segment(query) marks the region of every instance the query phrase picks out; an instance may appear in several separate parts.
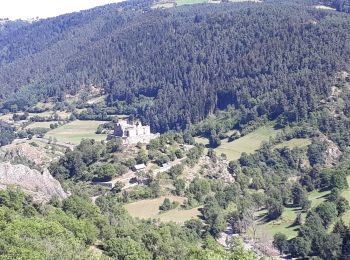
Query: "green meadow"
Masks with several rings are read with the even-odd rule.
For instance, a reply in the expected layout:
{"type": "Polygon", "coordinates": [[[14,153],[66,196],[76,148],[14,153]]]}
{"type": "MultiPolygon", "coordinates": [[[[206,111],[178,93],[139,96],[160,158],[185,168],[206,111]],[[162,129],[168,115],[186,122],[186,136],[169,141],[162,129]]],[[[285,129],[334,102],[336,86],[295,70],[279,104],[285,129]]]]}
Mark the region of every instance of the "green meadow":
{"type": "MultiPolygon", "coordinates": [[[[159,212],[159,207],[164,201],[165,197],[162,197],[154,199],[148,199],[126,204],[125,207],[131,216],[136,217],[142,219],[147,219],[151,218],[154,219],[158,219],[163,222],[171,222],[169,221],[175,222],[181,224],[188,220],[192,218],[197,218],[200,213],[198,209],[199,208],[195,208],[187,210],[183,209],[179,206],[174,209],[164,212],[159,212]]],[[[170,196],[166,196],[172,201],[176,201],[180,204],[186,199],[182,197],[170,196]]]]}
{"type": "Polygon", "coordinates": [[[96,134],[95,131],[99,125],[105,123],[105,121],[95,121],[89,120],[85,121],[77,120],[50,131],[44,136],[47,138],[56,138],[58,142],[61,142],[73,144],[79,144],[82,139],[94,139],[98,141],[106,139],[107,135],[103,134],[96,134]]]}
{"type": "MultiPolygon", "coordinates": [[[[280,130],[275,130],[272,125],[267,125],[261,127],[250,133],[236,140],[229,142],[227,138],[221,141],[221,145],[214,149],[218,155],[224,152],[229,160],[238,160],[243,152],[250,154],[255,152],[256,150],[260,148],[261,144],[265,141],[267,141],[271,138],[275,137],[280,130]]],[[[200,137],[195,137],[196,142],[200,143],[204,145],[208,145],[210,141],[206,138],[200,137]]]]}

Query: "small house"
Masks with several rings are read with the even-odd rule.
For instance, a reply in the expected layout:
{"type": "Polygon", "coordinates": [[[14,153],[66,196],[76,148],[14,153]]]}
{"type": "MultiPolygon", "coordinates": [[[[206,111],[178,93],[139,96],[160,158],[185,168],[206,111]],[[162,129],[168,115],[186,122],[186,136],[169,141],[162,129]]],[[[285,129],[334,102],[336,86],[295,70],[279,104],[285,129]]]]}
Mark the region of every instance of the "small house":
{"type": "Polygon", "coordinates": [[[146,165],[144,164],[138,164],[134,166],[133,165],[133,170],[137,172],[139,172],[145,169],[146,167],[146,165]]]}

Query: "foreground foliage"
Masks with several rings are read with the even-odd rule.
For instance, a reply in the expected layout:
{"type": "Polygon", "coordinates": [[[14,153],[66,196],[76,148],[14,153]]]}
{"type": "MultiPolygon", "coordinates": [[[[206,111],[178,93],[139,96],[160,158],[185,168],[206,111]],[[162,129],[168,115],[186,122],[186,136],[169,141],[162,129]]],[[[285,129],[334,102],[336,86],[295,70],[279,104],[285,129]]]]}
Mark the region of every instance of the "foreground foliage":
{"type": "Polygon", "coordinates": [[[190,228],[178,226],[174,224],[163,224],[157,225],[151,222],[135,220],[129,217],[124,208],[111,197],[101,197],[96,201],[96,205],[92,204],[89,199],[74,195],[63,201],[53,199],[49,204],[43,205],[33,204],[28,196],[18,190],[8,189],[0,192],[0,259],[110,259],[168,259],[210,259],[214,255],[223,259],[254,259],[253,253],[244,251],[241,244],[235,244],[230,251],[225,251],[211,236],[198,237],[194,230],[190,228]],[[103,249],[104,255],[99,254],[88,248],[98,242],[98,248],[103,249]]]}

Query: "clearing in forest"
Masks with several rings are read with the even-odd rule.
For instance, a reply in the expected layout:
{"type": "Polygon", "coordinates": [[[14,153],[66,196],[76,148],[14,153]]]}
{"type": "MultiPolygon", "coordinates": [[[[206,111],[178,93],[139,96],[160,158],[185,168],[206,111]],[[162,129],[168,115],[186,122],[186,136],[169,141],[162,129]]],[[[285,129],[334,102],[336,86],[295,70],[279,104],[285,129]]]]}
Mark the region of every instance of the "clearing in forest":
{"type": "Polygon", "coordinates": [[[102,134],[96,134],[95,131],[99,125],[105,123],[105,121],[98,121],[88,120],[84,121],[80,120],[77,120],[50,131],[44,136],[47,138],[57,138],[57,141],[60,142],[74,144],[79,144],[82,139],[94,139],[98,141],[105,140],[108,135],[102,134]]]}
{"type": "Polygon", "coordinates": [[[187,198],[182,197],[172,196],[168,196],[166,197],[162,197],[154,199],[150,199],[138,201],[131,203],[125,205],[125,207],[131,216],[142,219],[148,219],[150,218],[155,219],[159,219],[163,222],[168,222],[172,221],[181,224],[188,220],[192,218],[196,218],[200,215],[199,208],[195,208],[187,210],[181,208],[181,203],[187,198]],[[171,202],[175,201],[179,202],[180,205],[174,209],[164,212],[160,213],[159,207],[163,202],[165,198],[169,198],[171,202]]]}

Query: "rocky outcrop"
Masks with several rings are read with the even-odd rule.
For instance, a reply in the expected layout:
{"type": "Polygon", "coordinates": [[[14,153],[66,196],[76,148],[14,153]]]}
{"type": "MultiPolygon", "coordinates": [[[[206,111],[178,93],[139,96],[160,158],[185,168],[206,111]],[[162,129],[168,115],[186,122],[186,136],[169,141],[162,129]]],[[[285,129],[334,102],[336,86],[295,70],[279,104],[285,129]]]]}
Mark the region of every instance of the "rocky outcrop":
{"type": "Polygon", "coordinates": [[[41,166],[50,161],[51,158],[46,154],[45,150],[39,147],[35,147],[26,143],[22,143],[20,144],[13,144],[5,146],[0,149],[0,158],[5,161],[12,161],[20,159],[24,159],[34,164],[35,165],[41,166]]]}
{"type": "Polygon", "coordinates": [[[329,167],[336,164],[339,160],[343,154],[340,150],[338,146],[331,140],[326,136],[324,134],[320,134],[318,138],[322,141],[326,143],[327,147],[325,155],[325,164],[328,168],[329,167]]]}
{"type": "Polygon", "coordinates": [[[185,171],[184,169],[185,175],[185,180],[192,181],[195,177],[200,176],[204,176],[211,179],[218,179],[222,180],[226,183],[234,183],[235,179],[233,175],[228,171],[229,163],[226,159],[224,159],[219,156],[212,158],[208,156],[202,156],[199,160],[197,164],[193,167],[186,166],[185,171]]]}
{"type": "Polygon", "coordinates": [[[56,195],[62,198],[66,198],[67,196],[62,187],[60,183],[55,179],[52,176],[46,168],[43,173],[20,164],[14,165],[8,162],[4,163],[0,163],[0,188],[4,190],[7,186],[12,185],[20,187],[23,191],[33,197],[34,201],[39,202],[47,202],[52,196],[56,195]]]}

